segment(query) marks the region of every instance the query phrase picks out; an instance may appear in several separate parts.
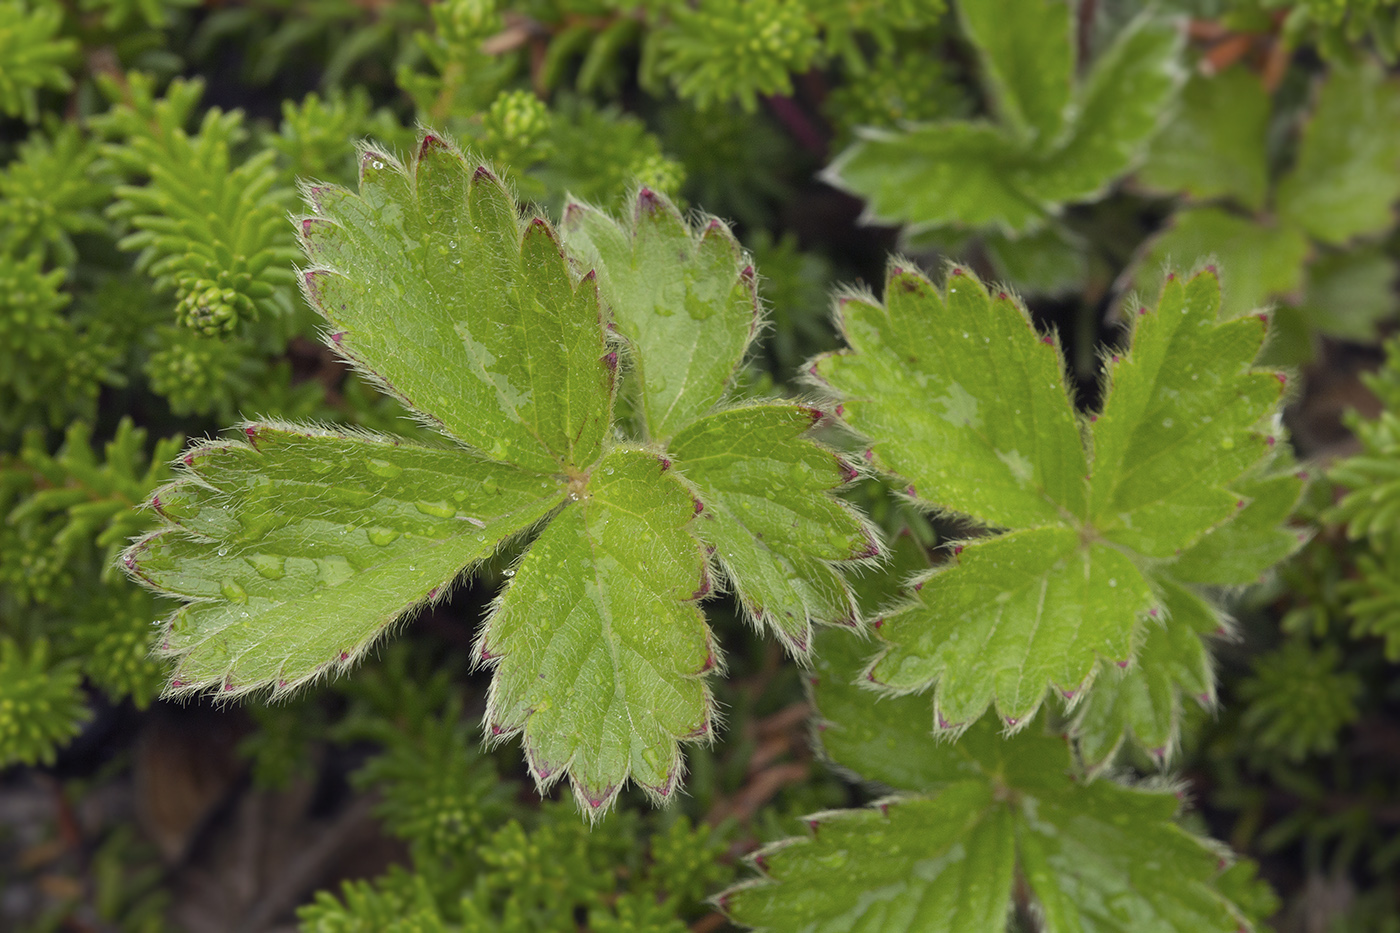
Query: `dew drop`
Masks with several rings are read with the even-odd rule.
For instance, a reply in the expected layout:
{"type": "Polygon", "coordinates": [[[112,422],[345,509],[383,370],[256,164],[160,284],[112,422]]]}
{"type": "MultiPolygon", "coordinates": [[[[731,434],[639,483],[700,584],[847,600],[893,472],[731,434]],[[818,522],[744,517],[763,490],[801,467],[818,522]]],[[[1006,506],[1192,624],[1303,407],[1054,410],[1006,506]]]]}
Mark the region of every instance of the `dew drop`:
{"type": "Polygon", "coordinates": [[[383,169],[384,167],[384,163],[376,159],[372,164],[376,170],[383,169]]]}
{"type": "Polygon", "coordinates": [[[1117,584],[1116,578],[1111,578],[1108,582],[1109,588],[1116,588],[1117,584]]]}
{"type": "Polygon", "coordinates": [[[420,513],[439,518],[452,518],[456,516],[457,510],[453,505],[440,501],[419,501],[415,504],[420,513]]]}
{"type": "Polygon", "coordinates": [[[370,472],[378,476],[386,478],[392,478],[396,477],[402,473],[402,468],[395,464],[381,459],[371,458],[367,460],[367,467],[370,472]]]}
{"type": "Polygon", "coordinates": [[[225,546],[221,546],[217,552],[218,556],[222,557],[227,556],[229,549],[225,546]]]}
{"type": "Polygon", "coordinates": [[[277,580],[285,577],[285,556],[273,554],[257,554],[247,558],[261,576],[270,580],[277,580]]]}
{"type": "Polygon", "coordinates": [[[514,569],[507,569],[503,572],[503,576],[507,578],[511,578],[515,576],[516,572],[514,569]]]}
{"type": "Polygon", "coordinates": [[[371,543],[378,546],[386,546],[400,537],[400,532],[394,529],[379,527],[371,527],[366,530],[366,535],[371,543]]]}

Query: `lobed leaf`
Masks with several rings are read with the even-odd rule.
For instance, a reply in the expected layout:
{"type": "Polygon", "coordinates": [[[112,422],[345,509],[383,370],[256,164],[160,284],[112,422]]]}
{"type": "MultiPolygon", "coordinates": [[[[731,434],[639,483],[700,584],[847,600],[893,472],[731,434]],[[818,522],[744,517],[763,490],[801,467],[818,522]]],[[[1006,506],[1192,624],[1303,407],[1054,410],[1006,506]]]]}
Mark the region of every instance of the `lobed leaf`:
{"type": "Polygon", "coordinates": [[[1226,486],[1267,455],[1277,439],[1259,428],[1279,404],[1285,383],[1281,374],[1253,370],[1252,365],[1267,335],[1267,318],[1218,322],[1220,291],[1217,277],[1209,270],[1186,282],[1170,277],[1155,310],[1138,308],[1130,351],[1108,364],[1108,396],[1092,427],[1094,471],[1090,486],[1092,524],[1108,539],[1152,557],[1170,557],[1231,516],[1244,502],[1226,486]]]}
{"type": "Polygon", "coordinates": [[[463,449],[421,447],[394,439],[273,424],[247,424],[246,441],[197,446],[185,454],[186,475],[155,493],[152,503],[168,525],[129,547],[122,560],[134,577],[161,592],[190,601],[167,621],[160,652],[178,659],[169,693],[184,694],[213,689],[228,697],[268,687],[279,694],[357,662],[371,644],[413,609],[441,596],[466,567],[490,555],[502,541],[534,525],[565,499],[558,479],[486,460],[463,449]]]}
{"type": "Polygon", "coordinates": [[[1095,61],[1074,102],[1076,117],[1065,142],[1026,172],[1023,188],[1050,204],[1088,200],[1101,196],[1115,179],[1133,167],[1161,125],[1163,113],[1173,104],[1185,75],[1179,61],[1184,34],[1178,23],[1144,14],[1131,21],[1095,61]]]}
{"type": "Polygon", "coordinates": [[[1127,555],[1101,543],[1084,544],[1075,529],[1052,527],[1016,531],[963,546],[956,564],[929,577],[910,604],[886,616],[880,631],[885,643],[865,678],[894,692],[917,692],[935,685],[934,714],[943,728],[957,728],[975,720],[993,703],[1011,728],[1025,722],[1038,708],[1049,684],[1071,693],[1084,689],[1100,658],[1128,661],[1136,620],[1157,604],[1148,579],[1127,555]]]}
{"type": "Polygon", "coordinates": [[[584,487],[571,490],[569,506],[547,526],[524,557],[477,642],[476,659],[495,668],[485,717],[494,738],[522,733],[527,759],[542,791],[567,773],[589,817],[602,815],[629,776],[658,799],[670,795],[683,771],[678,741],[707,738],[713,711],[703,675],[718,665],[718,653],[695,601],[708,590],[704,551],[686,529],[698,506],[664,457],[646,450],[618,447],[607,453],[584,487]]]}
{"type": "Polygon", "coordinates": [[[755,276],[739,244],[721,221],[711,220],[696,234],[669,201],[647,188],[640,189],[626,228],[604,213],[573,201],[567,205],[561,229],[569,248],[584,266],[596,271],[601,298],[612,309],[615,325],[632,346],[646,437],[665,442],[715,405],[728,389],[757,328],[759,317],[755,276]]]}
{"type": "MultiPolygon", "coordinates": [[[[942,293],[916,273],[893,267],[883,305],[856,297],[842,301],[839,324],[851,349],[817,359],[813,371],[840,394],[850,425],[873,440],[879,465],[915,482],[908,492],[924,507],[950,510],[1009,533],[964,542],[952,563],[917,581],[916,593],[878,622],[882,643],[864,678],[889,693],[911,693],[932,688],[938,724],[951,729],[973,722],[992,704],[1013,729],[1034,713],[1051,685],[1071,697],[1086,688],[1104,659],[1126,668],[1144,639],[1143,624],[1160,613],[1173,559],[1183,559],[1182,580],[1248,582],[1297,544],[1295,535],[1276,529],[1299,494],[1296,478],[1277,484],[1244,479],[1268,459],[1276,441],[1271,421],[1285,386],[1281,375],[1253,369],[1268,323],[1255,319],[1219,321],[1219,284],[1210,270],[1187,282],[1171,277],[1155,310],[1139,309],[1129,347],[1108,362],[1105,407],[1084,428],[1070,403],[1053,337],[1040,337],[1016,302],[1003,294],[993,299],[973,278],[955,267],[942,293]]],[[[1161,668],[1154,652],[1142,654],[1142,663],[1161,668]]]]}
{"type": "Polygon", "coordinates": [[[977,722],[956,744],[933,740],[923,706],[849,687],[855,645],[848,637],[824,636],[813,698],[823,718],[822,743],[835,760],[903,791],[867,809],[825,812],[809,818],[810,834],[765,847],[752,859],[762,875],[720,896],[732,918],[761,930],[848,931],[1004,931],[1011,908],[1013,878],[1023,879],[1030,904],[1048,931],[1234,931],[1254,928],[1245,910],[1231,901],[1222,882],[1227,863],[1213,846],[1181,829],[1173,820],[1180,802],[1170,791],[1127,787],[1105,779],[1085,784],[1074,777],[1069,749],[1061,738],[1024,732],[1008,740],[997,738],[995,720],[977,722]]]}
{"type": "Polygon", "coordinates": [[[955,510],[995,527],[1032,527],[1060,523],[1086,509],[1084,481],[1088,468],[1075,414],[1068,398],[1061,359],[1050,338],[1039,339],[1022,304],[1004,293],[992,297],[975,278],[954,267],[943,294],[918,272],[894,266],[887,281],[884,305],[856,296],[841,300],[838,323],[850,349],[818,358],[813,373],[840,390],[848,419],[872,440],[880,464],[913,481],[915,495],[928,506],[955,510]]]}
{"type": "Polygon", "coordinates": [[[387,390],[436,424],[443,432],[499,460],[546,473],[578,471],[598,460],[608,428],[615,361],[606,346],[596,288],[590,277],[576,284],[553,229],[541,218],[524,223],[508,190],[490,170],[468,159],[434,136],[426,135],[410,168],[373,149],[363,155],[359,195],[328,185],[307,189],[315,214],[301,219],[305,248],[314,266],[304,274],[306,297],[331,322],[333,344],[387,390]]]}
{"type": "Polygon", "coordinates": [[[585,205],[570,203],[563,227],[571,250],[597,270],[600,290],[629,346],[629,380],[635,375],[645,435],[669,443],[666,449],[705,507],[693,530],[708,546],[749,618],[778,636],[795,656],[806,657],[812,622],[853,624],[858,617],[851,590],[833,562],[873,557],[880,549],[872,528],[829,493],[856,476],[854,468],[803,436],[822,413],[809,407],[785,403],[763,404],[716,410],[753,338],[759,319],[753,270],[730,232],[716,220],[697,233],[690,229],[674,206],[647,189],[640,190],[627,226],[585,205]]]}
{"type": "Polygon", "coordinates": [[[1184,586],[1162,582],[1162,618],[1147,626],[1136,666],[1100,675],[1106,679],[1087,694],[1075,720],[1074,731],[1081,759],[1093,768],[1106,765],[1125,740],[1130,738],[1163,765],[1172,759],[1179,731],[1182,697],[1190,697],[1205,708],[1215,705],[1215,679],[1204,637],[1216,634],[1221,624],[1219,611],[1184,586]]]}
{"type": "Polygon", "coordinates": [[[837,562],[873,557],[880,551],[874,531],[854,509],[828,493],[857,475],[851,465],[803,436],[822,415],[817,409],[789,403],[765,403],[734,408],[707,415],[683,429],[668,448],[679,470],[693,485],[705,507],[692,531],[713,550],[713,558],[733,586],[742,609],[761,627],[774,632],[798,657],[805,657],[811,638],[810,622],[855,624],[858,614],[851,588],[836,566],[837,562]]]}

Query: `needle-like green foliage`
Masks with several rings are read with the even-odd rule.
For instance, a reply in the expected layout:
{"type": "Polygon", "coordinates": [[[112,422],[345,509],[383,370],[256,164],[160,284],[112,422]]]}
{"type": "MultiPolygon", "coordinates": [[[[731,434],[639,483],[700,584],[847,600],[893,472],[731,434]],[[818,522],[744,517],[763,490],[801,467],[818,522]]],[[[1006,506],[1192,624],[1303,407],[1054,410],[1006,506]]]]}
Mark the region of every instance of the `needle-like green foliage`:
{"type": "Polygon", "coordinates": [[[940,290],[914,270],[895,265],[887,279],[884,304],[854,293],[840,300],[838,322],[850,349],[818,358],[811,373],[843,398],[848,423],[874,441],[875,464],[911,483],[907,494],[921,507],[957,513],[992,532],[955,547],[950,564],[921,579],[911,600],[888,613],[879,627],[881,649],[863,676],[871,685],[897,695],[934,689],[934,721],[947,730],[971,725],[993,704],[1013,731],[1035,713],[1051,686],[1076,701],[1104,670],[1129,668],[1135,660],[1149,681],[1136,685],[1094,684],[1113,708],[1090,704],[1079,725],[1111,751],[1128,731],[1162,756],[1172,743],[1180,691],[1210,700],[1214,686],[1198,637],[1224,624],[1218,611],[1183,584],[1247,584],[1298,545],[1295,537],[1277,528],[1300,493],[1301,479],[1268,474],[1279,434],[1274,420],[1287,380],[1251,365],[1267,333],[1267,318],[1218,321],[1219,288],[1213,271],[1168,281],[1156,306],[1135,309],[1130,344],[1106,362],[1104,403],[1087,419],[1070,402],[1056,339],[1038,332],[1017,299],[992,292],[958,266],[940,290]]]}
{"type": "Polygon", "coordinates": [[[278,696],[355,662],[381,635],[417,607],[440,598],[461,574],[515,537],[535,535],[475,643],[477,662],[495,671],[485,716],[492,740],[521,735],[531,769],[542,790],[567,775],[590,817],[603,812],[629,777],[659,800],[672,794],[683,770],[679,742],[710,739],[714,714],[706,678],[721,660],[697,603],[721,567],[758,615],[805,655],[810,621],[855,621],[848,589],[828,563],[872,557],[879,546],[863,520],[828,494],[855,474],[847,463],[801,436],[821,414],[810,407],[782,402],[718,409],[758,323],[754,272],[723,224],[692,232],[669,203],[644,188],[630,232],[595,211],[587,222],[596,270],[580,278],[547,220],[524,218],[496,174],[429,134],[408,166],[372,148],[362,156],[360,193],[322,184],[306,190],[312,212],[299,221],[310,266],[303,274],[306,297],[329,322],[329,344],[443,436],[437,446],[268,421],[247,423],[242,440],[199,445],[183,456],[187,474],[151,500],[167,525],[128,550],[124,565],[146,585],[190,601],[168,623],[160,651],[176,660],[171,693],[214,691],[226,698],[266,688],[278,696]],[[620,352],[627,353],[645,425],[636,443],[620,441],[612,418],[620,352]],[[609,335],[609,320],[628,341],[624,348],[609,335]]]}
{"type": "Polygon", "coordinates": [[[73,39],[58,37],[64,15],[62,5],[44,0],[5,0],[0,6],[0,112],[8,116],[20,116],[30,123],[38,121],[38,92],[45,89],[65,91],[72,87],[72,79],[65,68],[75,59],[79,47],[73,39]]]}

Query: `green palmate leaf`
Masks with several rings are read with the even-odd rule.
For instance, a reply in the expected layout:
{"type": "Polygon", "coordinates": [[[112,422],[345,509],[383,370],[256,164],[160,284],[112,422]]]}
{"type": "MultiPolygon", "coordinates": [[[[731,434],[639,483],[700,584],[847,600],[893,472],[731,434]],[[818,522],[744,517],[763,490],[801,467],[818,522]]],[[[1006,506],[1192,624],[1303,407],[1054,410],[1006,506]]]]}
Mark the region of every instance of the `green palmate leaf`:
{"type": "Polygon", "coordinates": [[[1262,557],[1275,553],[1280,506],[1297,498],[1296,479],[1287,491],[1234,485],[1269,456],[1276,439],[1268,434],[1283,387],[1280,377],[1250,368],[1268,329],[1257,320],[1218,321],[1219,287],[1213,273],[1167,281],[1157,308],[1136,310],[1131,345],[1109,363],[1104,409],[1085,426],[1070,403],[1054,339],[1037,334],[1020,304],[1004,293],[993,297],[975,279],[955,267],[942,294],[920,275],[895,266],[887,283],[884,306],[856,297],[842,301],[839,323],[851,349],[818,359],[814,371],[842,396],[850,424],[873,440],[876,464],[913,482],[908,491],[924,507],[950,510],[1010,533],[972,540],[957,549],[955,562],[925,578],[913,598],[879,623],[884,645],[865,676],[893,693],[918,692],[935,685],[936,720],[945,727],[971,723],[993,703],[1013,727],[1035,711],[1051,684],[1070,695],[1083,689],[1103,659],[1126,665],[1142,641],[1144,620],[1159,614],[1173,559],[1187,558],[1190,580],[1210,554],[1190,552],[1213,531],[1242,555],[1222,564],[1219,575],[1258,574],[1262,557]]]}
{"type": "Polygon", "coordinates": [[[1070,20],[1063,0],[1033,0],[1029,3],[1012,0],[966,0],[957,5],[963,29],[979,52],[985,85],[990,89],[999,116],[1019,137],[1045,147],[1055,139],[1062,125],[1073,88],[1074,55],[1070,20]]]}
{"type": "Polygon", "coordinates": [[[1149,17],[1138,18],[1120,34],[1078,86],[1071,86],[1068,64],[1073,59],[1069,5],[1047,0],[1008,15],[1003,0],[977,0],[962,6],[964,25],[979,53],[983,71],[1006,126],[964,121],[913,124],[902,130],[868,130],[827,169],[827,180],[868,200],[867,215],[874,220],[908,224],[914,233],[942,226],[992,226],[1012,234],[1037,229],[1066,203],[1097,197],[1136,160],[1175,95],[1181,76],[1177,60],[1181,37],[1175,25],[1149,17]]]}
{"type": "Polygon", "coordinates": [[[328,342],[445,436],[437,445],[279,423],[249,422],[240,440],[202,444],[184,455],[185,472],[152,499],[165,524],[124,553],[126,569],[156,591],[188,601],[167,623],[160,650],[177,661],[168,693],[214,692],[223,699],[262,689],[279,695],[354,663],[374,641],[512,538],[534,534],[477,641],[476,660],[495,669],[485,721],[495,739],[519,734],[541,789],[567,776],[587,814],[599,817],[630,777],[657,799],[670,795],[683,771],[679,742],[708,740],[714,715],[706,677],[720,659],[696,602],[711,590],[711,573],[725,572],[747,610],[801,655],[813,621],[855,621],[854,597],[833,564],[874,557],[879,547],[866,522],[830,493],[856,475],[852,466],[804,436],[821,413],[808,406],[776,402],[716,411],[757,325],[753,273],[729,232],[715,223],[693,234],[671,206],[644,189],[630,229],[580,207],[572,219],[599,272],[579,276],[547,221],[524,220],[497,176],[431,134],[407,166],[372,148],[363,154],[359,194],[325,184],[306,189],[314,214],[299,220],[311,267],[303,273],[306,297],[331,325],[328,342]],[[625,445],[612,413],[619,349],[628,352],[650,428],[644,445],[625,445]],[[608,309],[628,344],[610,343],[608,309]]]}
{"type": "Polygon", "coordinates": [[[677,738],[707,736],[710,726],[709,694],[700,676],[717,665],[717,654],[695,601],[707,590],[703,549],[684,528],[696,512],[696,503],[661,455],[619,447],[605,457],[579,501],[548,526],[523,560],[477,645],[478,658],[496,666],[486,717],[494,736],[523,732],[527,758],[542,790],[567,772],[590,809],[598,811],[611,801],[629,772],[641,786],[663,798],[675,787],[682,769],[677,738]]]}
{"type": "Polygon", "coordinates": [[[1311,246],[1302,230],[1290,224],[1269,225],[1212,206],[1178,211],[1168,228],[1148,242],[1134,265],[1133,283],[1142,295],[1155,295],[1168,269],[1212,257],[1217,263],[1224,293],[1223,310],[1225,318],[1239,317],[1267,306],[1272,298],[1295,294],[1302,288],[1305,264],[1311,246]]]}
{"type": "Polygon", "coordinates": [[[349,666],[404,613],[441,595],[465,567],[490,555],[502,540],[533,525],[566,498],[557,480],[484,459],[461,449],[432,449],[368,435],[343,435],[292,426],[249,424],[245,429],[249,443],[223,443],[194,448],[185,455],[186,477],[156,492],[153,505],[171,524],[133,546],[123,559],[137,577],[160,591],[193,600],[172,617],[160,648],[178,659],[171,690],[184,693],[211,689],[234,695],[271,684],[277,692],[289,691],[332,669],[349,666]]]}
{"type": "Polygon", "coordinates": [[[1124,740],[1130,738],[1161,762],[1167,762],[1175,750],[1183,695],[1208,708],[1215,702],[1215,678],[1203,636],[1214,635],[1220,623],[1218,612],[1187,588],[1168,582],[1163,584],[1163,618],[1147,626],[1136,667],[1111,672],[1087,694],[1075,721],[1075,732],[1081,756],[1087,764],[1098,767],[1108,763],[1124,740]]]}
{"type": "Polygon", "coordinates": [[[745,613],[761,627],[772,630],[799,657],[808,651],[811,621],[853,623],[857,616],[850,587],[831,562],[866,559],[878,553],[877,539],[860,517],[828,493],[856,476],[855,468],[803,436],[822,414],[814,408],[784,403],[716,410],[756,332],[759,323],[754,270],[725,225],[713,220],[693,232],[670,202],[643,187],[625,224],[575,201],[567,207],[563,226],[569,248],[597,272],[599,289],[630,349],[627,380],[637,388],[644,431],[651,439],[669,442],[667,452],[705,506],[693,531],[707,544],[745,613]]]}
{"type": "Polygon", "coordinates": [[[573,201],[566,208],[562,229],[569,247],[586,267],[597,270],[600,294],[613,311],[617,328],[636,349],[637,378],[642,396],[641,412],[648,437],[666,441],[709,409],[724,395],[758,327],[758,310],[755,277],[739,244],[722,222],[711,220],[698,235],[691,231],[673,204],[643,187],[626,228],[606,214],[573,201]]]}
{"type": "Polygon", "coordinates": [[[554,474],[580,469],[598,459],[608,425],[613,366],[600,325],[596,288],[589,282],[575,286],[553,230],[542,218],[524,223],[509,192],[487,168],[473,165],[430,135],[410,172],[389,156],[369,150],[362,161],[360,194],[325,185],[307,189],[315,214],[302,220],[306,250],[315,266],[304,274],[307,296],[332,324],[334,343],[388,391],[429,418],[446,433],[500,460],[554,474]]]}
{"type": "Polygon", "coordinates": [[[851,507],[827,493],[855,477],[854,469],[838,457],[802,437],[821,412],[802,405],[773,403],[751,405],[718,412],[696,421],[677,436],[668,451],[685,477],[694,484],[705,507],[693,530],[714,552],[714,559],[733,586],[743,610],[761,626],[771,629],[798,657],[806,654],[810,641],[810,621],[856,623],[857,611],[851,589],[834,562],[873,557],[880,551],[872,529],[851,507]]]}
{"type": "Polygon", "coordinates": [[[1394,225],[1393,205],[1400,193],[1400,84],[1388,79],[1378,65],[1368,60],[1349,66],[1336,65],[1318,90],[1311,120],[1304,130],[1295,166],[1281,182],[1276,197],[1279,215],[1324,242],[1339,244],[1356,237],[1381,233],[1394,225]]]}
{"type": "Polygon", "coordinates": [[[1085,785],[1073,777],[1071,756],[1063,739],[1026,732],[1004,742],[995,735],[995,721],[983,720],[954,745],[931,739],[926,708],[905,698],[886,700],[848,685],[857,668],[851,640],[834,635],[823,638],[814,699],[824,719],[821,741],[836,762],[903,792],[868,809],[827,812],[810,818],[811,834],[764,848],[753,859],[763,875],[720,896],[734,919],[766,931],[814,931],[878,930],[887,933],[945,931],[1005,931],[1016,877],[1021,877],[1046,931],[1233,931],[1252,928],[1248,916],[1216,887],[1224,867],[1220,850],[1182,830],[1173,820],[1180,801],[1169,791],[1125,787],[1104,779],[1085,785]]]}
{"type": "Polygon", "coordinates": [[[1154,140],[1137,178],[1147,187],[1168,192],[1181,191],[1197,199],[1232,198],[1252,210],[1262,209],[1268,186],[1267,133],[1271,102],[1258,75],[1239,65],[1215,75],[1195,74],[1183,89],[1178,112],[1154,140]]]}

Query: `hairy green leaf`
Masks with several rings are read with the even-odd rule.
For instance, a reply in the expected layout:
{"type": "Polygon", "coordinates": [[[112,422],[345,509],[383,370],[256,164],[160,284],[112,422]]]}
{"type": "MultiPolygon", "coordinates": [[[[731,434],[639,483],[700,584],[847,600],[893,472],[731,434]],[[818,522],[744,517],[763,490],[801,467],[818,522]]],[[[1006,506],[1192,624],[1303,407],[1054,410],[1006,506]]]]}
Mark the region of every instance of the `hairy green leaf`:
{"type": "Polygon", "coordinates": [[[1398,302],[1395,288],[1397,276],[1396,262],[1378,244],[1321,254],[1308,265],[1305,286],[1299,308],[1309,325],[1324,334],[1359,343],[1376,343],[1378,326],[1396,313],[1398,302]]]}
{"type": "Polygon", "coordinates": [[[1400,86],[1372,61],[1365,60],[1353,65],[1336,64],[1318,89],[1311,119],[1303,132],[1295,166],[1280,183],[1276,197],[1278,214],[1323,242],[1340,244],[1359,236],[1378,234],[1394,225],[1393,203],[1400,197],[1400,86]]]}
{"type": "Polygon", "coordinates": [[[432,449],[368,435],[342,435],[301,427],[250,423],[245,429],[248,443],[221,443],[194,448],[185,455],[186,477],[156,492],[152,504],[171,524],[135,544],[123,557],[126,565],[143,583],[192,601],[173,616],[162,639],[161,652],[178,659],[170,690],[183,694],[213,688],[230,696],[271,685],[275,693],[290,691],[328,671],[350,666],[404,613],[441,595],[465,567],[489,556],[503,540],[533,525],[565,499],[558,479],[487,461],[460,448],[432,449]]]}
{"type": "Polygon", "coordinates": [[[823,637],[813,697],[823,718],[822,743],[837,762],[903,792],[868,809],[832,811],[809,817],[810,834],[763,848],[753,860],[763,875],[720,896],[733,918],[764,931],[1004,932],[1016,876],[1025,880],[1035,910],[1049,931],[1234,931],[1253,928],[1247,916],[1216,886],[1225,865],[1220,852],[1173,822],[1180,801],[1169,791],[1126,787],[1104,779],[1084,784],[1073,775],[1070,752],[1061,738],[1024,732],[1005,742],[996,735],[995,720],[981,720],[955,744],[932,739],[924,708],[905,699],[886,700],[847,684],[858,665],[852,640],[834,633],[823,637]]]}
{"type": "Polygon", "coordinates": [[[838,324],[853,352],[820,358],[815,371],[841,392],[848,421],[874,440],[880,464],[912,481],[917,491],[936,496],[938,505],[970,515],[983,524],[1000,527],[1023,527],[1057,522],[1085,511],[1084,479],[1088,469],[1077,420],[1067,394],[1061,358],[1052,343],[1038,339],[1023,305],[1003,292],[993,298],[976,279],[955,268],[946,285],[946,296],[916,271],[893,266],[882,305],[854,295],[841,300],[838,324]]]}
{"type": "Polygon", "coordinates": [[[685,529],[698,505],[659,454],[618,447],[603,458],[586,490],[572,493],[577,501],[546,528],[521,562],[478,642],[477,657],[495,668],[486,718],[493,736],[523,733],[527,758],[542,790],[567,773],[590,814],[604,810],[629,776],[659,799],[671,794],[682,772],[679,739],[707,736],[711,713],[707,687],[700,676],[717,665],[717,653],[695,600],[707,590],[704,550],[685,529]]]}
{"type": "Polygon", "coordinates": [[[822,413],[807,406],[769,402],[709,414],[683,430],[668,448],[682,474],[693,483],[705,507],[693,530],[714,552],[714,560],[731,583],[745,613],[783,640],[794,654],[805,657],[810,642],[810,621],[853,624],[858,616],[851,589],[834,563],[875,556],[880,550],[873,531],[852,508],[827,493],[855,477],[854,467],[802,436],[822,413]]]}
{"type": "Polygon", "coordinates": [[[627,228],[603,213],[573,201],[566,207],[562,230],[569,247],[586,267],[596,270],[601,297],[611,307],[617,327],[636,349],[635,363],[642,396],[641,410],[647,436],[664,442],[709,409],[723,396],[758,327],[758,311],[755,276],[735,238],[721,222],[712,219],[699,234],[691,231],[673,204],[645,187],[639,192],[627,228]]]}
{"type": "Polygon", "coordinates": [[[329,186],[311,187],[307,192],[315,213],[302,221],[307,253],[314,265],[304,275],[306,295],[335,329],[331,336],[340,350],[385,389],[432,420],[443,432],[497,459],[551,474],[581,469],[598,460],[607,428],[615,359],[609,356],[600,322],[597,290],[590,279],[575,285],[554,232],[545,220],[522,221],[507,189],[485,166],[474,166],[435,137],[429,135],[410,170],[388,155],[368,150],[362,159],[360,194],[329,186]]]}
{"type": "Polygon", "coordinates": [[[1215,634],[1220,623],[1218,612],[1190,590],[1170,582],[1163,582],[1163,617],[1146,626],[1144,642],[1138,653],[1138,664],[1128,669],[1112,670],[1100,676],[1106,679],[1089,692],[1076,717],[1074,731],[1082,759],[1091,766],[1101,766],[1110,761],[1122,742],[1129,737],[1163,764],[1174,754],[1183,695],[1208,708],[1215,700],[1215,678],[1203,637],[1215,634]]]}
{"type": "Polygon", "coordinates": [[[1208,578],[1258,572],[1261,558],[1279,553],[1276,526],[1296,498],[1298,487],[1258,490],[1258,509],[1244,508],[1254,497],[1233,485],[1269,456],[1276,440],[1270,420],[1282,393],[1282,379],[1252,367],[1268,326],[1253,318],[1220,322],[1218,282],[1212,273],[1167,281],[1157,309],[1136,309],[1131,345],[1108,362],[1104,408],[1085,426],[1070,403],[1054,338],[1038,334],[1018,302],[1004,294],[992,296],[971,276],[955,267],[942,292],[917,273],[894,266],[881,305],[856,297],[842,301],[839,323],[850,349],[818,359],[813,370],[842,396],[850,425],[872,439],[877,464],[913,482],[908,491],[924,507],[954,511],[1007,534],[974,539],[955,549],[955,560],[927,576],[914,596],[880,622],[881,649],[864,676],[893,693],[912,693],[933,686],[936,720],[947,727],[971,723],[993,704],[1013,728],[1036,710],[1051,684],[1069,695],[1084,690],[1102,660],[1128,665],[1147,619],[1160,614],[1162,582],[1171,564],[1218,527],[1222,544],[1242,552],[1217,568],[1201,569],[1209,550],[1188,559],[1188,570],[1208,578]]]}

